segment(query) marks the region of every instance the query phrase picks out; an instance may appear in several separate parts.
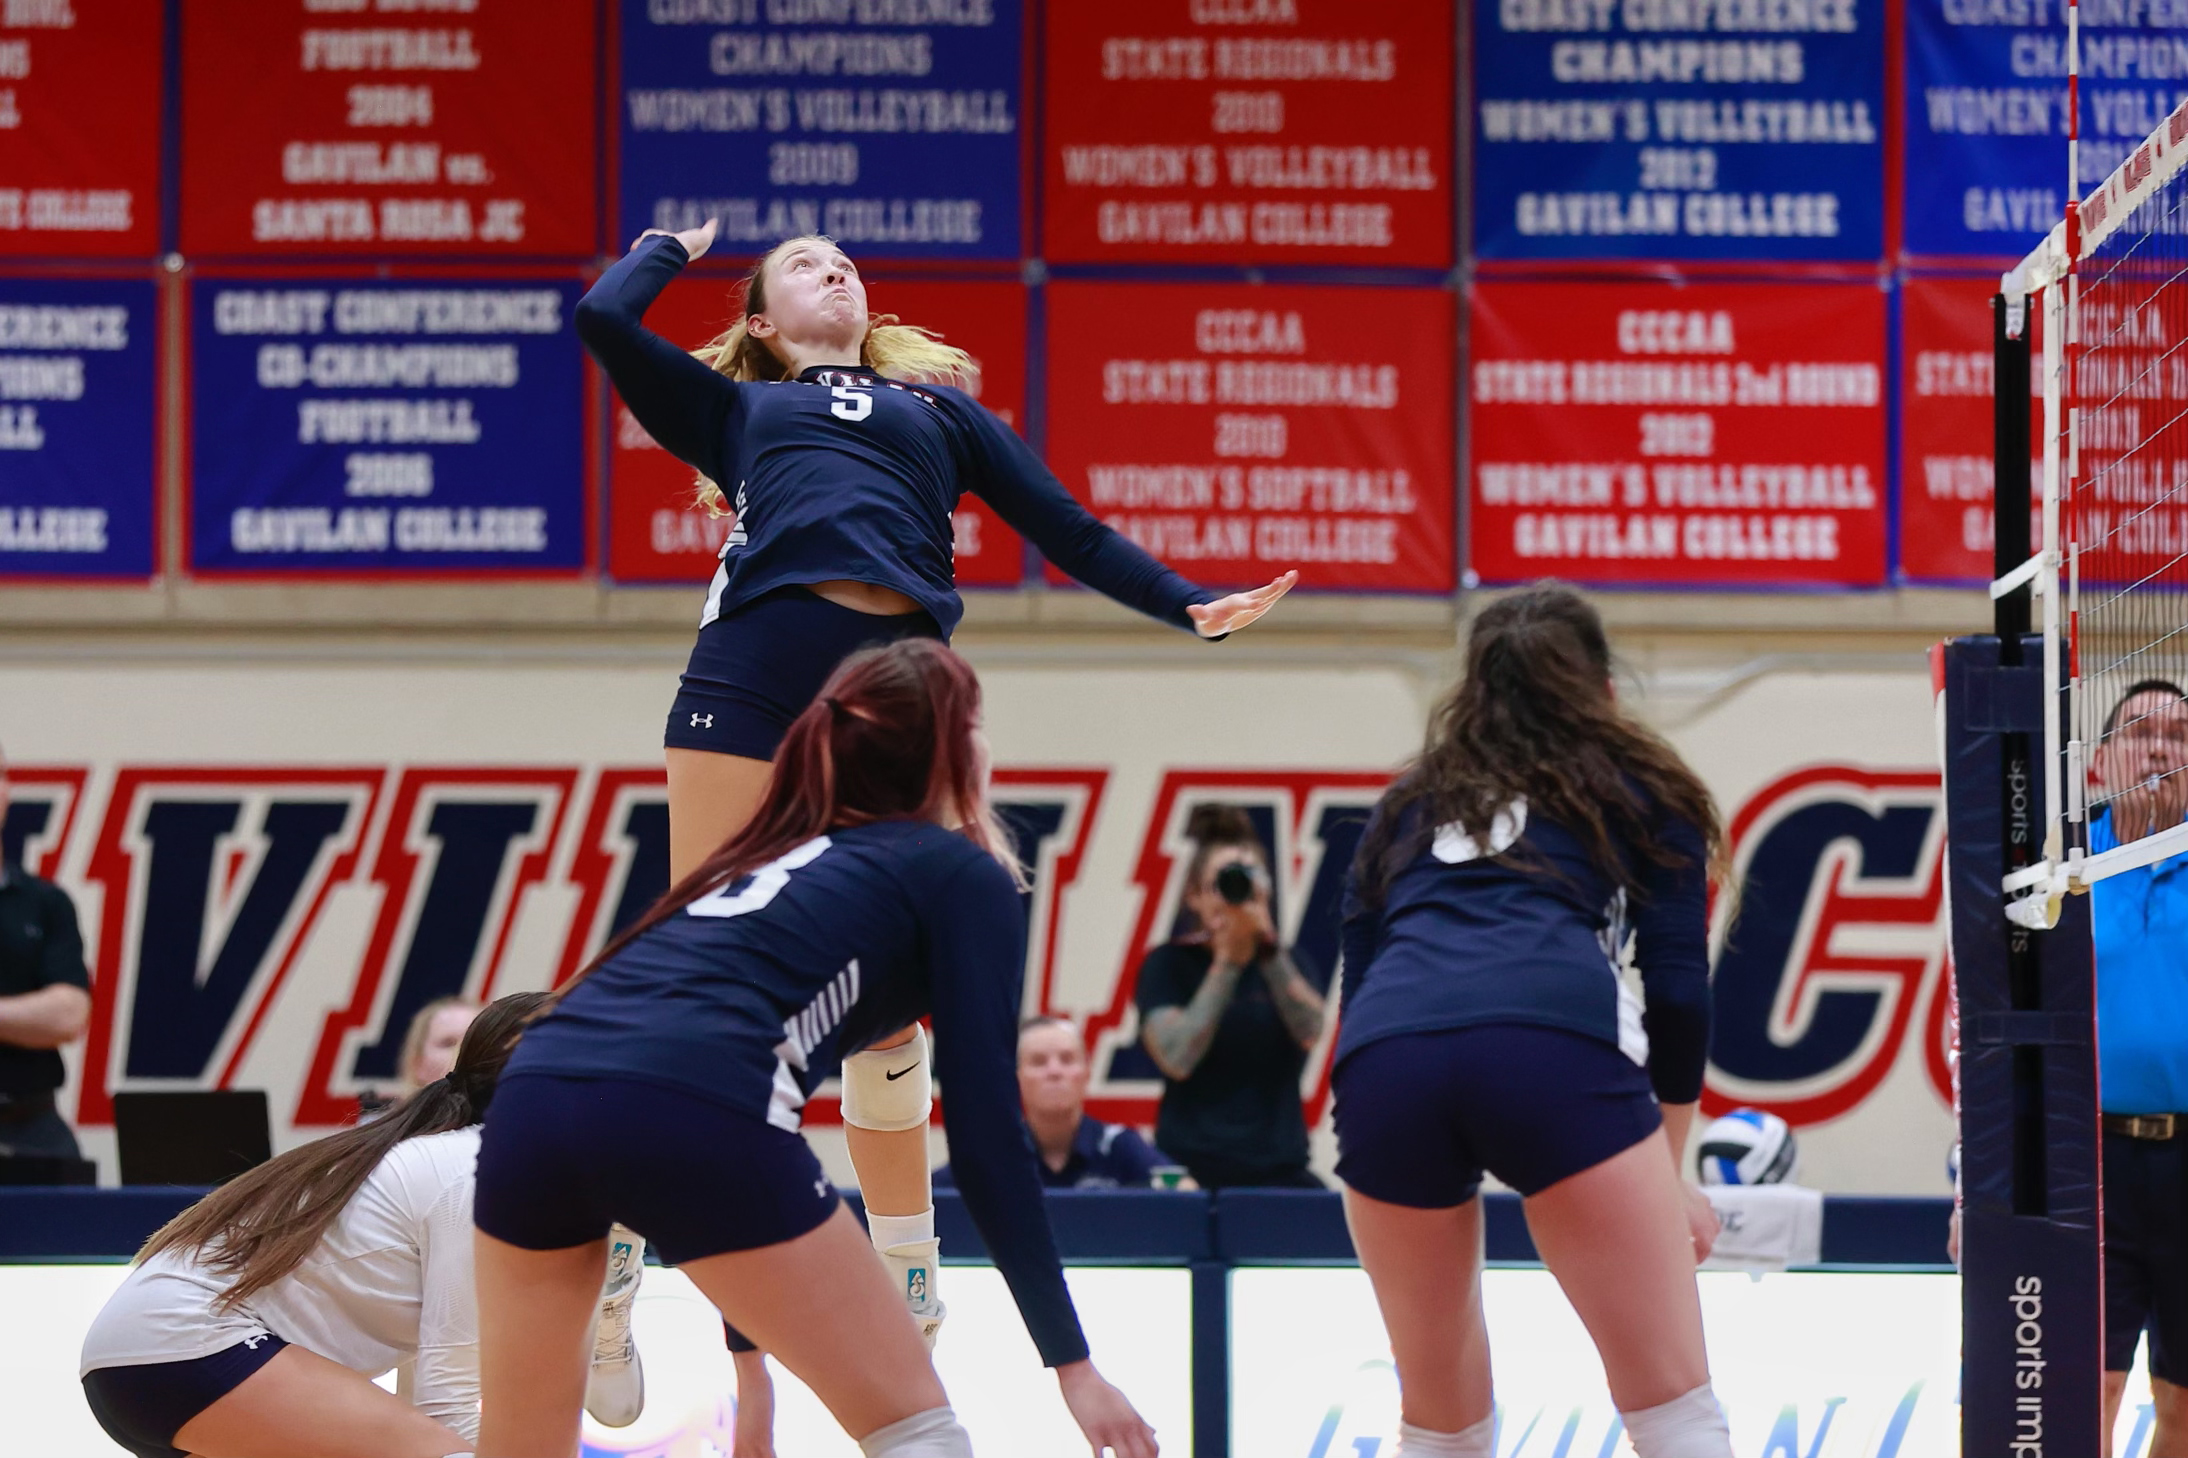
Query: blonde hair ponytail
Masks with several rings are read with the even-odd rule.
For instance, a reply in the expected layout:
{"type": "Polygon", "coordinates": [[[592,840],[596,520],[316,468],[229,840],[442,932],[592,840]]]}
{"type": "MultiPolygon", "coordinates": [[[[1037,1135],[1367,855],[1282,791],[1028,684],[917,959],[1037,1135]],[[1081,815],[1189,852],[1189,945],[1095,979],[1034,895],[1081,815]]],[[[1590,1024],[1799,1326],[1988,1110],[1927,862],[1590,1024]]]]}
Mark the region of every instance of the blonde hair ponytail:
{"type": "MultiPolygon", "coordinates": [[[[869,328],[861,346],[860,363],[865,368],[890,379],[975,388],[980,366],[966,350],[944,343],[940,335],[919,326],[902,324],[894,314],[870,315],[869,328]]],[[[765,311],[764,280],[768,264],[787,247],[806,242],[834,243],[820,234],[783,240],[761,257],[743,283],[741,317],[720,335],[692,352],[694,357],[734,382],[771,382],[790,378],[785,365],[764,342],[749,335],[747,323],[752,314],[765,311]]],[[[733,509],[721,484],[701,475],[696,478],[696,504],[713,517],[728,516],[733,509]]]]}

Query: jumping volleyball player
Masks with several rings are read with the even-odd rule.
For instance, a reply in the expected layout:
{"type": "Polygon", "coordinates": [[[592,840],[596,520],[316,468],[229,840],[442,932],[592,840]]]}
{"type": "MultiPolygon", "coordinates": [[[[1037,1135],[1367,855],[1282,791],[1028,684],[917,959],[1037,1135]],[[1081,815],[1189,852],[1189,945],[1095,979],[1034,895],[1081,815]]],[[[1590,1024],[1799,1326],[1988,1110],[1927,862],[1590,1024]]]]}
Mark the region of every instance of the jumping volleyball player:
{"type": "Polygon", "coordinates": [[[1694,1271],[1718,1229],[1706,1200],[1680,1173],[1707,1052],[1706,891],[1722,836],[1708,792],[1670,747],[1626,717],[1613,698],[1608,642],[1596,612],[1571,590],[1545,583],[1489,605],[1471,624],[1464,677],[1436,708],[1424,750],[1382,797],[1351,872],[1343,931],[1344,1017],[1332,1086],[1348,1223],[1390,1335],[1402,1392],[1401,1458],[1491,1458],[1494,1434],[1490,1356],[1481,1308],[1482,1215],[1476,1194],[1485,1169],[1520,1192],[1534,1242],[1595,1341],[1627,1433],[1639,1458],[1731,1458],[1728,1431],[1710,1385],[1694,1271]],[[1617,963],[1630,932],[1644,990],[1638,1002],[1621,980],[1617,963]]]}
{"type": "MultiPolygon", "coordinates": [[[[479,1122],[520,1029],[549,999],[537,992],[499,999],[472,1021],[451,1071],[376,1120],[297,1148],[231,1181],[158,1231],[86,1334],[82,1383],[92,1410],[109,1437],[139,1458],[439,1458],[468,1451],[479,1420],[471,1203],[479,1122]],[[414,1404],[382,1389],[373,1376],[413,1362],[414,1404]]],[[[626,1424],[639,1414],[636,1368],[593,1366],[586,1396],[598,1416],[614,1407],[626,1424]]],[[[619,1250],[601,1323],[627,1330],[640,1251],[619,1250]]]]}
{"type": "Polygon", "coordinates": [[[978,683],[968,665],[940,643],[915,638],[852,656],[791,726],[756,816],[589,966],[527,1035],[503,1081],[481,1149],[477,1205],[483,1401],[480,1458],[544,1458],[575,1453],[585,1372],[585,1324],[613,1220],[655,1242],[735,1324],[806,1382],[870,1458],[966,1458],[970,1451],[910,1316],[799,1132],[801,1106],[851,1049],[931,1013],[952,1102],[953,1165],[967,1204],[1071,1410],[1096,1452],[1154,1458],[1154,1437],[1122,1395],[1095,1372],[1061,1272],[1016,1095],[1015,1058],[1025,923],[1014,858],[988,802],[978,683]]]}
{"type": "MultiPolygon", "coordinates": [[[[858,647],[912,637],[947,640],[963,612],[954,577],[952,509],[966,490],[982,497],[1065,571],[1128,606],[1213,639],[1252,623],[1292,586],[1296,572],[1253,592],[1226,596],[1194,587],[1079,506],[1018,436],[960,388],[977,373],[971,357],[923,330],[871,315],[857,267],[826,237],[790,238],[761,257],[742,286],[742,318],[694,356],[643,327],[643,313],[686,263],[705,253],[716,235],[714,222],[680,233],[650,230],[589,290],[575,314],[579,334],[651,437],[701,474],[703,501],[735,517],[665,733],[673,884],[746,824],[769,782],[770,763],[786,729],[840,662],[858,647]]],[[[931,1337],[942,1318],[926,1142],[930,1058],[918,1029],[886,1031],[844,1063],[844,1119],[873,1238],[931,1337]]],[[[765,1383],[764,1365],[740,1351],[740,1391],[765,1383]]],[[[740,1431],[751,1437],[755,1424],[740,1407],[740,1431]]]]}

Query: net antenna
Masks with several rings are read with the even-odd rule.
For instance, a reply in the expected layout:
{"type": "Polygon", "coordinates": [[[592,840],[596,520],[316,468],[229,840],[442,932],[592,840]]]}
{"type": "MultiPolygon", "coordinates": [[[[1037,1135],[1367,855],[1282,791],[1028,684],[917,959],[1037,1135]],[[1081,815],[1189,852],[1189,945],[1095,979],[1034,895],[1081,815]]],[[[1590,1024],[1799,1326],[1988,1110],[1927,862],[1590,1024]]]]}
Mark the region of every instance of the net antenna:
{"type": "Polygon", "coordinates": [[[2068,6],[2070,199],[2062,222],[2001,281],[1998,331],[1998,573],[1991,586],[2003,638],[2031,592],[2041,599],[2042,673],[2049,695],[2041,731],[2041,856],[2003,877],[2009,918],[2034,930],[2056,925],[2062,896],[2086,890],[2098,880],[2188,851],[2188,571],[2188,107],[2184,101],[2085,198],[2079,198],[2078,7],[2068,6]],[[2026,495],[2013,499],[2016,471],[2025,491],[2027,452],[2009,458],[2005,416],[2017,408],[2026,420],[2027,375],[2011,393],[2015,352],[2025,368],[2031,326],[2041,336],[2041,545],[2015,563],[2007,554],[2029,513],[2026,495]]]}

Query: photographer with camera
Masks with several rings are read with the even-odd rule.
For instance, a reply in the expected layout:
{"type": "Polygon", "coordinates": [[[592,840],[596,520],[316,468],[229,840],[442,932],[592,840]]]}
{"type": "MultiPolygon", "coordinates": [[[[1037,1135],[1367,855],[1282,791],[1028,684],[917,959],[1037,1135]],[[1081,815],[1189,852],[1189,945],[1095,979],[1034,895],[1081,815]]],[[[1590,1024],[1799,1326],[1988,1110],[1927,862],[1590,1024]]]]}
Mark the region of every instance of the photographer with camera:
{"type": "Polygon", "coordinates": [[[1323,1030],[1326,1001],[1279,942],[1270,911],[1270,878],[1263,849],[1245,812],[1236,806],[1206,805],[1195,808],[1186,831],[1196,846],[1187,870],[1181,933],[1148,953],[1139,970],[1136,995],[1143,1044],[1165,1078],[1155,1142],[1204,1188],[1251,1186],[1322,1187],[1308,1169],[1308,1143],[1299,1090],[1306,1057],[1323,1030]]]}

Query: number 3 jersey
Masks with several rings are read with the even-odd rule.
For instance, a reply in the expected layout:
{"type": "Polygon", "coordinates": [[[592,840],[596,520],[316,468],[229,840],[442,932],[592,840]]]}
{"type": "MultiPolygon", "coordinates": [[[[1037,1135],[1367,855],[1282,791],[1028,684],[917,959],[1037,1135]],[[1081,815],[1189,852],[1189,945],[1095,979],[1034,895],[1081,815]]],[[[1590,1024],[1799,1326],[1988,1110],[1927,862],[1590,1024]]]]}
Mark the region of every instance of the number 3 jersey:
{"type": "Polygon", "coordinates": [[[963,614],[955,585],[953,509],[964,491],[979,495],[1062,570],[1125,605],[1190,631],[1186,607],[1220,595],[1196,587],[1094,517],[1070,495],[1017,434],[969,396],[946,386],[895,382],[859,368],[816,365],[791,382],[734,382],[641,325],[643,312],[688,260],[674,238],[652,236],[604,273],[576,308],[576,330],[654,440],[723,488],[737,514],[700,625],[779,587],[843,578],[893,588],[920,604],[949,635],[963,614]]]}
{"type": "Polygon", "coordinates": [[[932,1014],[937,1083],[947,1093],[952,1160],[958,1187],[1050,1366],[1087,1355],[1047,1224],[1035,1155],[1021,1119],[1015,1065],[1026,925],[1021,897],[1007,871],[965,837],[924,821],[894,820],[831,831],[680,910],[630,943],[587,977],[518,1044],[504,1078],[538,1073],[647,1082],[678,1088],[795,1132],[805,1101],[838,1068],[844,1055],[932,1014]]]}

